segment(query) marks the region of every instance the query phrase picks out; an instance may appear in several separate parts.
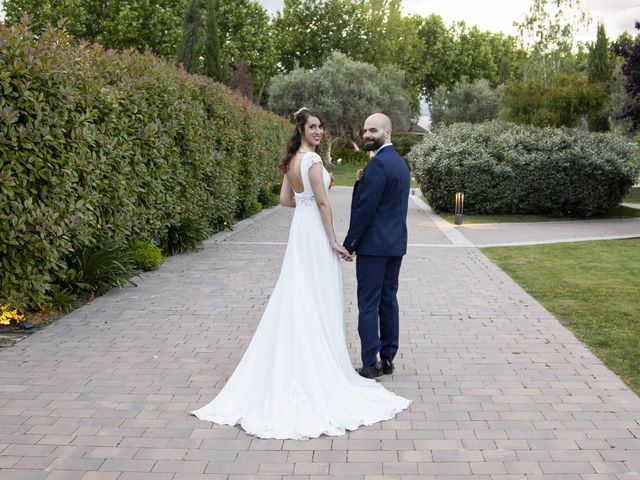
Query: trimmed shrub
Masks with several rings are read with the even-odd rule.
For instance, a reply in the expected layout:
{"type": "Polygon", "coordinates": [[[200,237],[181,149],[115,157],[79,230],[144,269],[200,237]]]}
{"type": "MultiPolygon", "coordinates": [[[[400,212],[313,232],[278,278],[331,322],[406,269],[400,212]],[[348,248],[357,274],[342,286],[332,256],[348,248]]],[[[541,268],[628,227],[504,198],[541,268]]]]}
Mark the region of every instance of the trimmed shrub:
{"type": "Polygon", "coordinates": [[[417,134],[405,132],[392,132],[392,142],[396,151],[403,157],[406,159],[406,157],[412,149],[414,145],[419,144],[423,138],[423,136],[417,134]]]}
{"type": "Polygon", "coordinates": [[[135,240],[130,246],[129,251],[136,266],[141,269],[146,271],[155,270],[163,263],[164,259],[161,249],[154,245],[139,240],[135,240]]]}
{"type": "Polygon", "coordinates": [[[206,77],[191,75],[152,55],[132,51],[116,52],[82,42],[78,44],[61,29],[49,28],[36,37],[25,24],[0,27],[0,265],[0,298],[27,310],[48,304],[55,285],[72,285],[70,262],[98,238],[107,237],[124,245],[137,238],[165,238],[195,218],[211,232],[224,228],[236,217],[251,212],[259,200],[272,192],[282,179],[276,164],[283,153],[290,127],[285,120],[267,112],[206,77]]]}
{"type": "Polygon", "coordinates": [[[604,213],[619,204],[636,179],[640,168],[640,157],[634,144],[627,139],[610,133],[590,133],[575,129],[559,128],[539,128],[496,121],[483,124],[455,124],[426,136],[423,142],[413,148],[410,158],[415,176],[430,205],[437,211],[453,212],[456,192],[465,192],[465,212],[470,213],[495,214],[542,214],[576,216],[588,216],[604,213]]]}
{"type": "Polygon", "coordinates": [[[341,159],[340,164],[353,164],[357,165],[366,164],[369,159],[368,153],[362,150],[357,151],[351,146],[347,147],[340,147],[332,149],[331,155],[333,163],[337,163],[341,159]]]}

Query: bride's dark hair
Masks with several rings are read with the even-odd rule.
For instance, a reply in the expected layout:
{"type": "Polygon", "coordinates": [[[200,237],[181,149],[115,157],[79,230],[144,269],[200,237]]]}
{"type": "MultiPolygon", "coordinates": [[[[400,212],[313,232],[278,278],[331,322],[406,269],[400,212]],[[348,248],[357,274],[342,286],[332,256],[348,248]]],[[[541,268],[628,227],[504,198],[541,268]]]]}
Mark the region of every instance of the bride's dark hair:
{"type": "Polygon", "coordinates": [[[301,141],[306,123],[309,117],[317,117],[320,121],[320,125],[324,127],[324,122],[319,112],[313,109],[308,109],[304,107],[294,114],[295,124],[295,130],[290,138],[287,146],[285,155],[280,162],[280,169],[285,173],[288,171],[289,163],[298,151],[301,145],[301,141]]]}

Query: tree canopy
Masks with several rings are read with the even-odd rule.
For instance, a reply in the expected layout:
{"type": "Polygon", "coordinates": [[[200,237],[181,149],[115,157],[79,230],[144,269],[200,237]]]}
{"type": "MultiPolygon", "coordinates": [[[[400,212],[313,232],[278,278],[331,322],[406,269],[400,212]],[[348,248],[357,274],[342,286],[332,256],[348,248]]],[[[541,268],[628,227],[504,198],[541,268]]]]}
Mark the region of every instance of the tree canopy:
{"type": "Polygon", "coordinates": [[[100,0],[3,0],[7,24],[18,23],[24,14],[32,14],[33,18],[30,28],[34,31],[42,30],[46,24],[56,24],[63,16],[68,19],[65,25],[67,31],[75,37],[98,43],[107,48],[119,49],[134,48],[140,51],[150,49],[160,56],[173,57],[182,34],[181,28],[187,0],[112,0],[107,2],[100,0]]]}
{"type": "Polygon", "coordinates": [[[501,96],[496,90],[492,89],[487,79],[478,79],[472,82],[464,78],[450,90],[443,86],[437,88],[432,100],[431,111],[432,124],[436,127],[459,122],[478,123],[497,118],[501,108],[501,96]]]}
{"type": "Polygon", "coordinates": [[[379,69],[372,65],[350,59],[343,54],[334,52],[320,68],[311,70],[302,68],[295,69],[290,74],[280,74],[273,79],[270,86],[269,108],[275,112],[288,117],[302,106],[318,109],[324,115],[328,132],[333,137],[343,136],[354,139],[358,138],[364,120],[369,114],[380,111],[385,113],[392,119],[394,130],[401,131],[407,127],[413,114],[411,108],[412,100],[403,88],[405,83],[404,74],[399,70],[391,66],[384,66],[379,69]]]}

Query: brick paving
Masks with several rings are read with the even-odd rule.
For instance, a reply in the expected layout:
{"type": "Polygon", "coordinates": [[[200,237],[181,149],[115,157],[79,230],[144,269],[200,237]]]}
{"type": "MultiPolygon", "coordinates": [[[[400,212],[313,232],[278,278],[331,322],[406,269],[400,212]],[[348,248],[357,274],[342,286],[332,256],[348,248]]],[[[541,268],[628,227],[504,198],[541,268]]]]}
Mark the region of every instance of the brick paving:
{"type": "MultiPolygon", "coordinates": [[[[381,379],[388,388],[413,400],[412,407],[395,419],[351,432],[343,437],[324,437],[307,441],[262,440],[251,437],[236,427],[216,426],[189,416],[188,412],[213,398],[233,371],[252,336],[279,273],[291,211],[280,207],[206,242],[201,251],[169,258],[159,271],[143,274],[136,287],[114,290],[0,353],[0,480],[103,480],[378,479],[581,480],[640,479],[640,400],[551,315],[476,249],[465,244],[411,201],[410,206],[410,247],[400,275],[401,343],[394,375],[381,379]]],[[[343,266],[350,355],[355,365],[360,357],[356,325],[354,264],[343,266]]],[[[331,194],[338,232],[343,235],[347,227],[350,190],[337,188],[331,194]]]]}

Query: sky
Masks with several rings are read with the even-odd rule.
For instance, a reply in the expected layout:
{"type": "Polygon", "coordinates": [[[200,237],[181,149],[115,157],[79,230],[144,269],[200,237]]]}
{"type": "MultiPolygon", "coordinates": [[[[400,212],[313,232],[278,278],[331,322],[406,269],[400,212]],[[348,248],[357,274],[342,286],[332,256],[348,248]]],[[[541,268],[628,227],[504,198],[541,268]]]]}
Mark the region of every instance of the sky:
{"type": "MultiPolygon", "coordinates": [[[[531,0],[403,0],[403,14],[418,14],[422,16],[427,16],[434,14],[440,15],[447,24],[462,20],[470,26],[477,25],[480,29],[509,34],[516,34],[512,22],[522,20],[531,5],[531,0]]],[[[590,13],[593,20],[591,25],[587,30],[581,31],[576,35],[576,40],[588,42],[594,40],[596,35],[596,20],[603,21],[608,38],[613,39],[617,38],[619,34],[626,30],[635,35],[634,20],[640,20],[640,0],[582,0],[582,5],[585,10],[590,13]]],[[[272,15],[284,5],[284,0],[258,0],[272,15]]]]}

